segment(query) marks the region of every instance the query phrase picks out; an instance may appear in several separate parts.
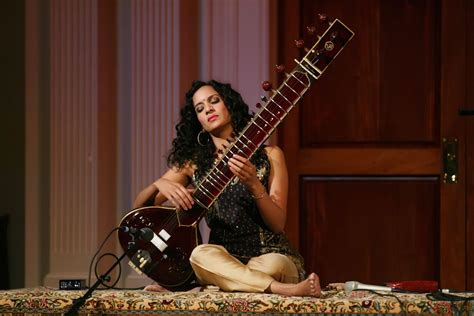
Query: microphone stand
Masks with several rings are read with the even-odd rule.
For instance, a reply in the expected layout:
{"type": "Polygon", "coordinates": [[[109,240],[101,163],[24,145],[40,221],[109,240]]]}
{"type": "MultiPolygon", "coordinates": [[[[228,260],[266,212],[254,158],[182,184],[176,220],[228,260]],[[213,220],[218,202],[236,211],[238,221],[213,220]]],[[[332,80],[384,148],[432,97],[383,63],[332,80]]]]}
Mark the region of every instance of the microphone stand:
{"type": "Polygon", "coordinates": [[[69,309],[64,315],[67,316],[73,316],[78,315],[78,310],[86,301],[91,295],[94,290],[102,283],[106,280],[108,275],[120,262],[126,255],[128,251],[133,249],[135,247],[135,243],[133,240],[128,243],[128,247],[127,251],[123,253],[105,273],[105,274],[101,275],[97,280],[82,297],[76,299],[69,309]]]}

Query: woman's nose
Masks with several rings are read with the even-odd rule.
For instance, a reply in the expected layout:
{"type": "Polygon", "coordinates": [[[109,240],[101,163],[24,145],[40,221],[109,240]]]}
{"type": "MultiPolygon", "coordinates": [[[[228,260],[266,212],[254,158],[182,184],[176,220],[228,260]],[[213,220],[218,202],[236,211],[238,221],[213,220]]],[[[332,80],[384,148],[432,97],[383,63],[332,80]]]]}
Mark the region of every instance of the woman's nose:
{"type": "Polygon", "coordinates": [[[206,114],[213,112],[214,110],[213,106],[211,104],[207,104],[205,110],[206,114]]]}

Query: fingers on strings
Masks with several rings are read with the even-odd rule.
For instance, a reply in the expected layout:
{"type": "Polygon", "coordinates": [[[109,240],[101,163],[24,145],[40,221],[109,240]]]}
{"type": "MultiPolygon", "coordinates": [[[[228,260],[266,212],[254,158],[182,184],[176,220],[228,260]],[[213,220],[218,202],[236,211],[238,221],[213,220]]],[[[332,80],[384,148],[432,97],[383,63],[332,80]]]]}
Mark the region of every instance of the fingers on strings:
{"type": "Polygon", "coordinates": [[[249,178],[252,174],[253,165],[247,159],[243,157],[238,155],[234,155],[233,157],[229,159],[229,166],[232,172],[237,176],[242,179],[249,178]]]}
{"type": "Polygon", "coordinates": [[[191,209],[193,204],[194,204],[194,201],[191,196],[189,191],[183,187],[177,187],[177,190],[170,196],[170,200],[173,204],[175,207],[184,209],[185,210],[191,209]]]}

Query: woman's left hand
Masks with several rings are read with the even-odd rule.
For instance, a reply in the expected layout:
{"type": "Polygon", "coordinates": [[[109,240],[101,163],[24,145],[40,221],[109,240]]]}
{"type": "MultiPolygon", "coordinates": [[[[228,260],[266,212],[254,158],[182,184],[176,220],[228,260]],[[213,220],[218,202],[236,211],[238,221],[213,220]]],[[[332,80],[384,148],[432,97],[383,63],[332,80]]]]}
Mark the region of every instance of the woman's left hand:
{"type": "Polygon", "coordinates": [[[234,154],[229,160],[229,165],[230,169],[239,179],[243,184],[253,192],[262,185],[257,177],[256,167],[246,158],[236,154],[234,154]]]}

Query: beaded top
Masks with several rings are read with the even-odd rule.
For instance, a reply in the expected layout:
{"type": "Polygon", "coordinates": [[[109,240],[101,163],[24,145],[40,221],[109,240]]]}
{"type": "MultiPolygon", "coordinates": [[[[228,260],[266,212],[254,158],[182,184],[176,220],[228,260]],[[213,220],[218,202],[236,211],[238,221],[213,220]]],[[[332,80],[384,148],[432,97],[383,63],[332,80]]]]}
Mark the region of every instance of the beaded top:
{"type": "MultiPolygon", "coordinates": [[[[267,227],[263,220],[257,207],[256,203],[251,194],[243,184],[236,177],[233,182],[229,185],[225,189],[206,214],[206,221],[211,230],[209,243],[214,244],[222,245],[233,255],[241,261],[245,263],[252,257],[258,256],[267,253],[280,253],[288,256],[296,265],[301,280],[305,278],[305,272],[303,268],[303,259],[299,254],[291,245],[288,239],[284,233],[274,233],[267,227]]],[[[268,188],[268,179],[270,171],[270,164],[266,154],[257,167],[257,175],[264,186],[268,188]]]]}

